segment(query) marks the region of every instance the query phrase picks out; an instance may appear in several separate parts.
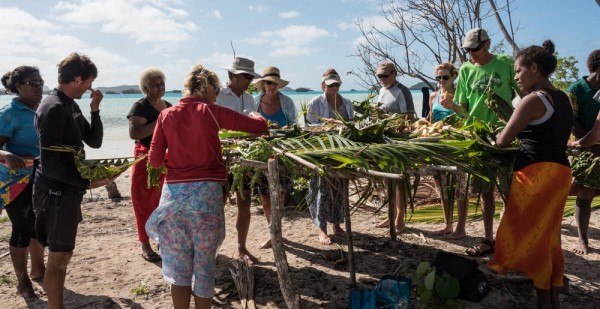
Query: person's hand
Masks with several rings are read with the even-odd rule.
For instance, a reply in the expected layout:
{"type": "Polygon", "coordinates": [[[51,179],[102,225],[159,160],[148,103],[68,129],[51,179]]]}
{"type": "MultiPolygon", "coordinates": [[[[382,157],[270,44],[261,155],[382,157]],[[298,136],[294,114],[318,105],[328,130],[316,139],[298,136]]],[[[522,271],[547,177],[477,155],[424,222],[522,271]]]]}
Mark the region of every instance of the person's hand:
{"type": "Polygon", "coordinates": [[[99,110],[99,106],[103,98],[103,95],[99,90],[90,88],[89,90],[91,91],[90,96],[91,100],[92,98],[90,105],[91,111],[94,112],[99,110]]]}
{"type": "Polygon", "coordinates": [[[248,115],[249,117],[254,118],[261,118],[262,116],[259,112],[253,111],[254,112],[250,112],[248,115]]]}
{"type": "Polygon", "coordinates": [[[454,105],[453,96],[448,95],[440,98],[440,103],[444,108],[448,109],[453,110],[454,105]]]}
{"type": "Polygon", "coordinates": [[[6,163],[12,170],[16,170],[21,169],[26,167],[25,161],[20,157],[12,153],[8,152],[3,156],[6,163]]]}
{"type": "Polygon", "coordinates": [[[579,142],[579,140],[569,140],[567,143],[567,147],[574,148],[582,148],[579,142]]]}
{"type": "Polygon", "coordinates": [[[121,173],[118,174],[110,178],[101,179],[99,180],[95,180],[91,181],[88,187],[88,189],[92,189],[105,186],[110,183],[114,181],[115,179],[121,175],[121,173]]]}

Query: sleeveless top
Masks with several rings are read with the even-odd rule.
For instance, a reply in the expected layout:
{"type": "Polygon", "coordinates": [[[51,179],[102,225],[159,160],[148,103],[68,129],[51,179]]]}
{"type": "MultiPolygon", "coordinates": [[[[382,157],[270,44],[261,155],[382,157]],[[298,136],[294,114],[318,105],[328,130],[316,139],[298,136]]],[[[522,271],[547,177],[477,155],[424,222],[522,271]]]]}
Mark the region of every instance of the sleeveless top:
{"type": "Polygon", "coordinates": [[[446,108],[442,106],[439,100],[441,95],[440,91],[438,91],[434,102],[432,106],[432,111],[431,111],[433,118],[433,122],[436,122],[442,120],[448,116],[454,113],[454,111],[446,108]]]}
{"type": "Polygon", "coordinates": [[[571,133],[571,129],[573,124],[572,109],[570,102],[566,94],[561,91],[548,89],[544,89],[552,98],[553,104],[540,91],[536,92],[546,107],[546,113],[542,118],[532,121],[518,134],[521,144],[515,160],[514,171],[518,171],[530,164],[542,162],[555,162],[570,167],[566,152],[567,148],[567,142],[571,133]]]}

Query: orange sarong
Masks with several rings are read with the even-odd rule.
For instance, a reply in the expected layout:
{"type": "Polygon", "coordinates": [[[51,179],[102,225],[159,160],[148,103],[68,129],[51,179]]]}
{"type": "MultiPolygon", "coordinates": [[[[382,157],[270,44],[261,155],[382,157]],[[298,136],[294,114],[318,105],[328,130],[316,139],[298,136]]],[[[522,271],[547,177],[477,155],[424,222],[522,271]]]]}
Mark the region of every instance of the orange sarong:
{"type": "Polygon", "coordinates": [[[497,232],[493,259],[488,264],[489,268],[499,273],[505,273],[509,271],[520,272],[531,278],[538,289],[548,289],[552,286],[559,287],[563,286],[564,262],[560,232],[565,204],[570,188],[572,178],[570,167],[552,162],[542,162],[529,165],[514,174],[506,208],[497,232]]]}

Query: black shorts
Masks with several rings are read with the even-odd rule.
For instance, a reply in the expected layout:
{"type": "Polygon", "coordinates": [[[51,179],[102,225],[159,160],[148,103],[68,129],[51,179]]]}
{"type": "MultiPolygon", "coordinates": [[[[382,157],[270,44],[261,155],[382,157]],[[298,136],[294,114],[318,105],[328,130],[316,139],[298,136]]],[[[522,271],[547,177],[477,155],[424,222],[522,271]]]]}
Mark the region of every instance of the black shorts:
{"type": "Polygon", "coordinates": [[[32,238],[36,238],[35,229],[35,216],[32,203],[32,189],[33,185],[31,181],[20,194],[11,202],[5,208],[12,225],[12,230],[9,242],[10,246],[20,248],[24,248],[29,246],[30,240],[32,238]]]}
{"type": "Polygon", "coordinates": [[[35,226],[39,242],[44,246],[48,246],[49,252],[69,252],[74,250],[78,225],[82,221],[81,206],[82,198],[86,190],[43,190],[34,185],[33,192],[33,206],[36,218],[35,226]]]}

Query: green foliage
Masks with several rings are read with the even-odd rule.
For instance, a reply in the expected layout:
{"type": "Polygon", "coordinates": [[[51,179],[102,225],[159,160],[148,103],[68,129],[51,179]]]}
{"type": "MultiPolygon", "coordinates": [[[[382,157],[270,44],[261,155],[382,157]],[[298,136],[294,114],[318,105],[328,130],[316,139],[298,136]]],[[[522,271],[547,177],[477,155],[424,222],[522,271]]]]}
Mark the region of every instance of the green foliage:
{"type": "Polygon", "coordinates": [[[15,283],[13,279],[9,276],[5,274],[1,275],[0,276],[0,285],[4,285],[13,286],[15,283]]]}
{"type": "Polygon", "coordinates": [[[9,221],[9,218],[7,217],[0,217],[0,224],[3,223],[5,223],[9,221]]]}
{"type": "Polygon", "coordinates": [[[428,262],[421,262],[417,268],[416,274],[417,294],[419,297],[423,308],[462,308],[462,304],[455,300],[460,292],[459,282],[454,278],[444,271],[441,275],[436,273],[436,269],[435,266],[431,266],[428,262]]]}
{"type": "Polygon", "coordinates": [[[600,188],[600,157],[594,156],[592,152],[587,151],[583,151],[577,155],[573,157],[572,166],[572,173],[575,180],[578,184],[591,188],[600,188]]]}
{"type": "Polygon", "coordinates": [[[148,295],[150,292],[150,290],[148,284],[147,279],[144,279],[135,287],[130,291],[136,296],[148,295]]]}
{"type": "Polygon", "coordinates": [[[578,62],[573,56],[565,57],[560,57],[557,53],[553,54],[557,57],[557,66],[556,70],[550,79],[553,85],[559,89],[564,91],[568,86],[574,82],[579,79],[579,70],[577,66],[578,62]]]}

